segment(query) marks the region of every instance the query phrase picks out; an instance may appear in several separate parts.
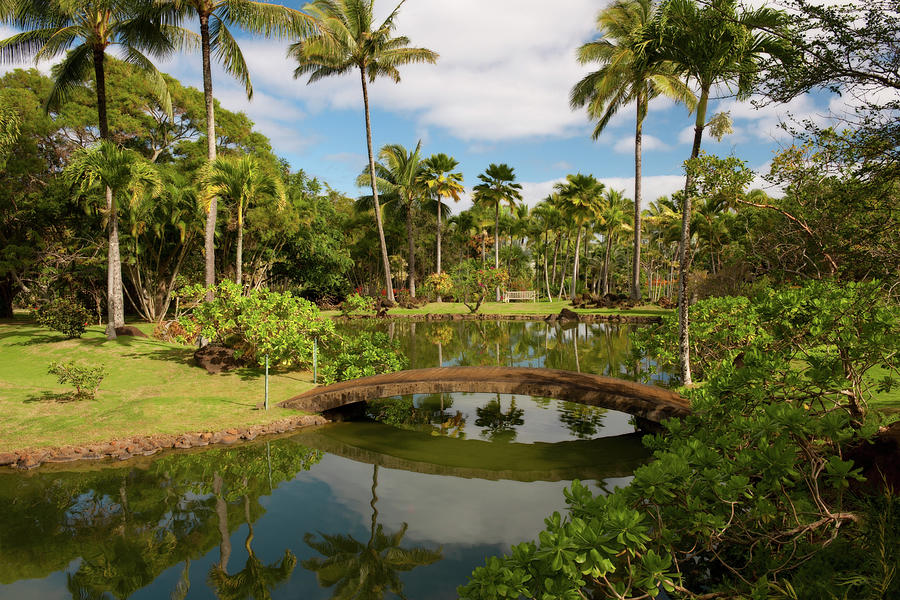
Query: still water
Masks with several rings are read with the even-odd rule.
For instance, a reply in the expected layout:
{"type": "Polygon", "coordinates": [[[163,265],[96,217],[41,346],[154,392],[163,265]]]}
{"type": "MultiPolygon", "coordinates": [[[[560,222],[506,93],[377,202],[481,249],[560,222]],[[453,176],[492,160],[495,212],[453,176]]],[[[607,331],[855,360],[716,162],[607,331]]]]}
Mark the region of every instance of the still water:
{"type": "MultiPolygon", "coordinates": [[[[565,508],[562,491],[575,477],[587,482],[600,493],[627,482],[633,469],[648,458],[626,414],[550,400],[498,394],[433,394],[374,403],[368,413],[381,419],[336,424],[282,438],[234,447],[177,453],[120,464],[89,464],[73,470],[43,468],[27,474],[0,473],[0,598],[23,599],[199,599],[456,598],[455,589],[486,557],[504,552],[513,544],[535,537],[549,513],[565,508]]],[[[453,322],[372,324],[400,341],[410,358],[410,368],[444,365],[542,366],[636,378],[647,364],[630,360],[626,328],[586,323],[566,328],[541,322],[453,322]]]]}

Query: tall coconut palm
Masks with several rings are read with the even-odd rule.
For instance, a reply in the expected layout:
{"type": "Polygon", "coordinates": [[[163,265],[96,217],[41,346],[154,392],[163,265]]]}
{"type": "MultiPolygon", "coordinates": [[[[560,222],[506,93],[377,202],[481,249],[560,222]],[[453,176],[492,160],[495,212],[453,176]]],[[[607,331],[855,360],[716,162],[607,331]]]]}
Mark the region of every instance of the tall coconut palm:
{"type": "Polygon", "coordinates": [[[458,165],[458,161],[443,153],[439,153],[431,156],[424,161],[423,165],[422,182],[426,187],[436,198],[437,206],[436,271],[439,275],[442,271],[441,252],[442,214],[446,206],[442,203],[442,198],[451,198],[458,203],[464,190],[462,173],[452,172],[458,165]]]}
{"type": "MultiPolygon", "coordinates": [[[[162,23],[162,12],[153,3],[136,3],[125,0],[90,0],[83,2],[63,0],[11,0],[0,4],[0,21],[25,31],[0,41],[0,62],[7,63],[29,60],[51,60],[64,55],[63,60],[54,66],[52,72],[54,83],[46,103],[47,110],[63,104],[73,91],[90,79],[92,71],[97,102],[99,136],[103,140],[110,140],[108,120],[104,62],[108,48],[118,47],[125,61],[143,71],[165,110],[171,114],[171,101],[165,81],[147,56],[163,57],[191,43],[192,36],[180,28],[162,23]]],[[[124,325],[124,303],[118,245],[118,229],[114,218],[112,190],[106,189],[107,212],[113,217],[109,229],[108,301],[114,316],[113,327],[107,330],[107,337],[115,338],[115,328],[124,325]]]]}
{"type": "Polygon", "coordinates": [[[285,203],[285,193],[283,184],[279,176],[269,171],[253,156],[247,155],[237,158],[219,157],[209,164],[201,177],[202,198],[204,206],[208,206],[218,198],[231,202],[236,210],[237,233],[236,262],[236,283],[242,285],[242,258],[244,213],[250,204],[267,197],[276,199],[281,206],[285,203]]]}
{"type": "Polygon", "coordinates": [[[439,55],[429,49],[410,47],[406,36],[393,36],[396,18],[403,1],[399,4],[381,24],[377,25],[374,18],[374,0],[315,0],[303,8],[318,22],[318,30],[301,36],[301,40],[290,46],[288,55],[296,60],[298,65],[294,72],[295,79],[309,74],[308,84],[327,77],[346,74],[355,69],[359,70],[363,96],[370,181],[374,206],[374,212],[382,255],[388,300],[394,303],[394,298],[388,253],[383,230],[376,178],[367,85],[380,76],[387,76],[397,84],[400,80],[399,66],[414,63],[435,63],[439,55]]]}
{"type": "Polygon", "coordinates": [[[576,294],[579,266],[579,259],[581,244],[585,223],[597,216],[599,211],[599,201],[605,186],[592,176],[579,173],[567,175],[566,180],[555,185],[554,189],[559,193],[561,199],[566,202],[567,211],[577,227],[577,233],[571,291],[571,297],[573,300],[576,294]]]}
{"type": "MultiPolygon", "coordinates": [[[[118,201],[120,197],[136,203],[145,194],[159,194],[162,190],[162,183],[159,174],[155,168],[134,151],[124,149],[111,142],[103,140],[98,146],[77,151],[71,158],[64,172],[65,179],[85,193],[93,192],[98,186],[107,191],[106,216],[110,242],[109,246],[108,271],[112,271],[115,265],[121,265],[118,241],[118,201]]],[[[107,336],[111,339],[115,339],[116,317],[116,307],[110,294],[108,309],[107,336]]],[[[120,272],[118,293],[122,293],[120,272]]]]}
{"type": "MultiPolygon", "coordinates": [[[[714,0],[701,4],[691,0],[671,0],[643,30],[642,54],[646,60],[663,60],[671,63],[676,71],[699,89],[691,157],[696,158],[699,154],[704,130],[707,125],[707,111],[710,95],[714,86],[721,85],[731,88],[738,99],[746,99],[751,95],[764,57],[786,60],[792,53],[785,41],[786,37],[767,33],[783,28],[787,18],[785,13],[765,7],[749,10],[741,9],[737,0],[714,0]]],[[[691,384],[687,287],[687,280],[690,263],[691,178],[689,174],[686,178],[682,215],[681,240],[679,250],[679,277],[678,294],[679,316],[679,349],[682,381],[686,385],[691,384]]]]}
{"type": "Polygon", "coordinates": [[[694,94],[669,62],[639,52],[637,46],[641,42],[643,30],[652,19],[656,8],[653,0],[619,0],[600,12],[597,18],[597,26],[601,33],[601,39],[587,43],[579,48],[578,59],[581,64],[599,63],[602,68],[585,76],[572,90],[570,100],[573,109],[587,105],[589,115],[598,120],[592,138],[597,139],[619,109],[634,102],[636,110],[635,141],[635,184],[634,241],[632,261],[631,298],[638,301],[641,297],[640,276],[641,232],[642,134],[643,122],[647,114],[650,100],[659,96],[665,96],[684,103],[692,111],[697,101],[694,94]]]}
{"type": "MultiPolygon", "coordinates": [[[[224,69],[244,86],[248,99],[252,99],[253,89],[248,68],[240,47],[228,27],[243,29],[249,32],[266,36],[283,37],[308,34],[317,30],[314,18],[299,11],[277,4],[247,0],[155,0],[166,11],[168,17],[179,21],[187,19],[199,21],[204,95],[206,115],[207,160],[211,162],[217,157],[214,100],[211,67],[212,57],[216,58],[224,69]]],[[[207,206],[204,247],[205,259],[205,285],[209,288],[215,287],[215,234],[217,215],[217,200],[213,197],[207,206]]]]}
{"type": "MultiPolygon", "coordinates": [[[[403,210],[406,218],[408,246],[408,284],[411,297],[415,297],[415,245],[413,220],[415,211],[424,194],[424,187],[421,180],[423,172],[423,162],[421,158],[421,140],[412,152],[398,144],[389,144],[382,147],[379,153],[379,162],[375,164],[376,180],[376,188],[381,194],[385,204],[395,204],[403,210]]],[[[367,168],[357,178],[357,185],[365,186],[370,176],[367,168]]],[[[367,208],[374,207],[374,195],[360,199],[367,208]]]]}
{"type": "Polygon", "coordinates": [[[600,213],[602,220],[606,245],[602,276],[602,293],[606,296],[609,292],[609,278],[611,251],[618,231],[628,228],[629,216],[629,202],[623,191],[608,189],[604,195],[600,213]]]}
{"type": "MultiPolygon", "coordinates": [[[[495,164],[491,163],[484,173],[477,175],[482,182],[474,187],[476,203],[480,203],[489,206],[493,206],[495,210],[495,238],[494,242],[495,260],[495,268],[499,269],[499,215],[501,203],[506,202],[511,208],[515,206],[516,201],[522,201],[521,184],[515,183],[514,169],[506,164],[495,164]]],[[[501,301],[499,286],[496,290],[496,302],[501,301]]]]}

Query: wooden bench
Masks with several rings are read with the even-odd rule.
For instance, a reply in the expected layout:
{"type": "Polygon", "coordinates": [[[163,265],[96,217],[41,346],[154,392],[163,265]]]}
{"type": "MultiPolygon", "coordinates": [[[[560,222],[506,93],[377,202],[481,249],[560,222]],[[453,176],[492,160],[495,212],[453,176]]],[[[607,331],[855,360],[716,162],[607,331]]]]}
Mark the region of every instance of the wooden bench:
{"type": "Polygon", "coordinates": [[[506,291],[503,298],[504,302],[509,302],[513,300],[520,300],[534,302],[536,301],[536,292],[532,290],[528,291],[506,291]]]}

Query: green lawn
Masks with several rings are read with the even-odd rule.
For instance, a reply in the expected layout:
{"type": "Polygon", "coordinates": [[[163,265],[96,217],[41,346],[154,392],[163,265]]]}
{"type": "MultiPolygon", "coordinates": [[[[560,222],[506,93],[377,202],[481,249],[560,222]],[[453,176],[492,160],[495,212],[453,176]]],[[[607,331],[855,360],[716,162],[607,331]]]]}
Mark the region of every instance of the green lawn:
{"type": "MultiPolygon", "coordinates": [[[[570,302],[566,299],[550,302],[486,302],[480,308],[479,313],[490,315],[543,315],[558,314],[562,308],[572,309],[570,302]]],[[[469,310],[463,303],[445,302],[440,303],[432,302],[420,308],[412,309],[407,309],[396,307],[387,312],[392,315],[449,314],[469,314],[469,310]]],[[[613,309],[574,309],[578,314],[608,314],[649,315],[653,316],[667,314],[672,311],[662,309],[655,305],[643,305],[630,309],[623,310],[613,309]]],[[[339,311],[325,311],[326,315],[338,315],[339,311]]]]}
{"type": "MultiPolygon", "coordinates": [[[[195,431],[211,431],[270,422],[299,412],[276,408],[274,404],[313,387],[311,372],[270,372],[270,411],[255,409],[264,397],[264,381],[260,369],[242,369],[234,372],[212,375],[192,363],[193,348],[143,338],[121,337],[114,341],[106,341],[102,327],[91,327],[81,339],[65,340],[62,335],[24,320],[0,322],[0,435],[0,451],[108,441],[117,438],[148,434],[176,434],[195,431]],[[60,402],[59,396],[72,388],[60,384],[46,371],[53,360],[73,360],[86,365],[103,365],[109,370],[94,401],[60,402]]],[[[149,332],[151,325],[137,324],[141,329],[149,332]]]]}

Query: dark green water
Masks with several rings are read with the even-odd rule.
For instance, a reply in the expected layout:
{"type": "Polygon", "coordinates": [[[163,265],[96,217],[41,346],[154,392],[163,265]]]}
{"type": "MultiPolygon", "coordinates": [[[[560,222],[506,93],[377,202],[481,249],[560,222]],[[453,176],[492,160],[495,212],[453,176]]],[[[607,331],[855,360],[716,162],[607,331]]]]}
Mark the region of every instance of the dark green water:
{"type": "MultiPolygon", "coordinates": [[[[167,455],[138,462],[87,465],[76,470],[42,469],[27,474],[0,473],[0,598],[28,599],[157,598],[304,598],[455,598],[455,588],[483,560],[537,534],[547,514],[564,508],[562,490],[576,477],[601,490],[622,484],[647,456],[626,415],[544,399],[492,394],[449,394],[404,398],[390,408],[374,406],[398,426],[375,422],[342,423],[267,442],[167,455]]],[[[541,365],[634,378],[642,365],[629,364],[625,328],[586,325],[565,329],[540,323],[504,322],[379,324],[404,344],[414,367],[466,364],[541,365]]]]}

